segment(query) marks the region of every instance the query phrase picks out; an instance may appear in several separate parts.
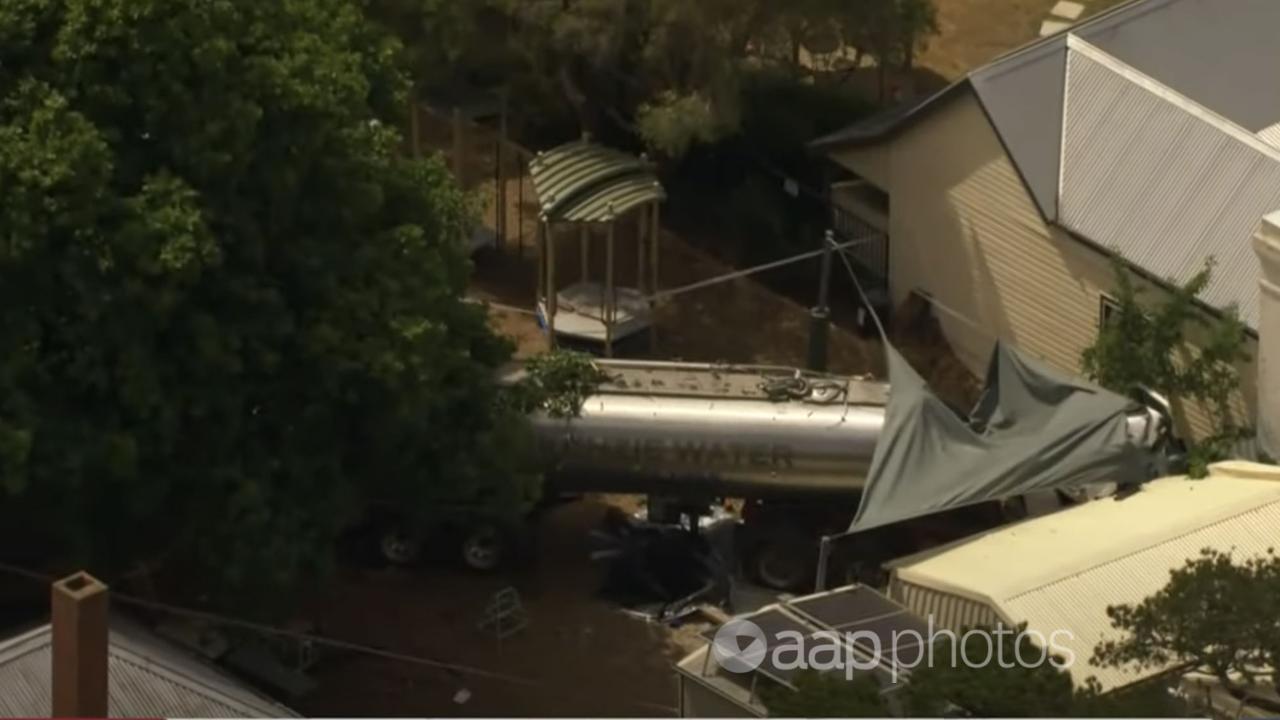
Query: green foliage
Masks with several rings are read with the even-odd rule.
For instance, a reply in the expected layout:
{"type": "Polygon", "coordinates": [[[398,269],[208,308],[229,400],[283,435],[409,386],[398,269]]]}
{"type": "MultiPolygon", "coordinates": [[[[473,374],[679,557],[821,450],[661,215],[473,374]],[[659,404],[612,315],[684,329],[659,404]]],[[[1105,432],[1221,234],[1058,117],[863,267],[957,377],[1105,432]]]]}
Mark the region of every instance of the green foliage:
{"type": "Polygon", "coordinates": [[[957,639],[943,639],[934,645],[933,661],[914,671],[904,692],[904,702],[910,716],[940,716],[957,706],[978,717],[1069,716],[1075,700],[1075,691],[1070,675],[1059,667],[1063,662],[1062,657],[1051,657],[1022,633],[1021,627],[1016,630],[1005,629],[999,634],[991,630],[963,635],[957,639]]]}
{"type": "Polygon", "coordinates": [[[1130,665],[1155,669],[1177,666],[1185,670],[1206,673],[1218,679],[1227,688],[1237,692],[1264,681],[1280,692],[1280,626],[1276,622],[1276,600],[1280,595],[1280,558],[1271,552],[1237,563],[1229,553],[1205,548],[1199,556],[1172,572],[1166,587],[1136,605],[1121,605],[1107,608],[1113,626],[1125,633],[1123,638],[1102,643],[1095,652],[1095,663],[1117,666],[1130,665]]]}
{"type": "Polygon", "coordinates": [[[863,674],[848,682],[840,673],[803,672],[796,677],[796,691],[775,684],[761,688],[761,697],[773,717],[887,717],[894,711],[904,717],[937,717],[961,715],[971,717],[1182,717],[1188,710],[1168,693],[1163,682],[1147,682],[1104,694],[1096,680],[1089,678],[1083,687],[1077,687],[1065,667],[1082,658],[1064,658],[1038,646],[1022,625],[1015,629],[1006,628],[961,634],[956,638],[942,636],[935,644],[931,655],[911,672],[904,685],[895,695],[897,708],[889,706],[875,681],[863,674]]]}
{"type": "Polygon", "coordinates": [[[518,399],[516,404],[524,413],[540,409],[546,411],[551,417],[560,418],[577,417],[586,398],[595,392],[602,383],[609,380],[610,376],[596,365],[590,355],[572,351],[556,350],[529,358],[524,365],[528,376],[511,390],[518,399]]]}
{"type": "Polygon", "coordinates": [[[1191,454],[1192,476],[1203,477],[1208,463],[1225,457],[1232,447],[1251,432],[1233,417],[1230,400],[1240,385],[1238,365],[1250,359],[1246,346],[1247,332],[1234,307],[1227,309],[1220,318],[1211,319],[1196,303],[1209,284],[1214,266],[1210,258],[1203,269],[1188,281],[1176,286],[1155,306],[1144,302],[1144,293],[1120,259],[1113,261],[1116,284],[1115,300],[1118,306],[1109,323],[1100,328],[1096,342],[1082,353],[1082,366],[1088,376],[1105,387],[1127,394],[1144,385],[1170,397],[1196,400],[1213,413],[1217,433],[1194,446],[1191,454]],[[1189,341],[1188,334],[1197,330],[1196,343],[1189,341]]]}
{"type": "Polygon", "coordinates": [[[493,372],[511,350],[489,332],[484,309],[459,301],[469,273],[464,241],[473,218],[442,164],[402,158],[400,134],[407,83],[393,63],[398,48],[346,0],[20,0],[0,4],[0,291],[0,461],[4,521],[14,527],[56,528],[64,557],[106,573],[172,554],[199,563],[221,591],[272,591],[323,569],[334,536],[371,495],[390,496],[410,507],[439,500],[507,501],[527,487],[510,481],[516,456],[505,449],[522,430],[501,407],[493,372]]]}
{"type": "Polygon", "coordinates": [[[820,71],[803,64],[799,48],[806,45],[832,50],[843,44],[858,45],[858,55],[873,55],[889,65],[907,64],[921,39],[936,30],[932,0],[787,0],[702,0],[453,0],[367,0],[369,13],[397,32],[407,45],[420,85],[428,92],[464,81],[473,84],[505,84],[513,91],[512,106],[531,113],[561,116],[554,105],[570,108],[578,124],[563,134],[574,135],[587,131],[598,137],[640,138],[655,152],[677,159],[694,146],[717,141],[737,131],[742,116],[744,75],[761,68],[781,71],[796,81],[820,71]]]}
{"type": "Polygon", "coordinates": [[[637,112],[636,126],[641,137],[649,147],[668,157],[683,157],[693,143],[711,143],[726,132],[727,121],[718,115],[708,99],[698,94],[680,96],[671,91],[665,91],[650,102],[642,103],[637,112]]]}
{"type": "Polygon", "coordinates": [[[902,694],[907,717],[939,716],[960,710],[972,717],[1180,717],[1184,710],[1158,684],[1146,684],[1104,695],[1091,677],[1082,688],[1076,686],[1065,666],[1082,659],[1051,654],[1052,642],[1046,649],[1038,646],[1022,627],[961,635],[959,640],[944,639],[933,646],[933,661],[915,670],[902,694]]]}
{"type": "Polygon", "coordinates": [[[881,695],[878,684],[868,675],[858,675],[847,681],[842,673],[820,673],[816,671],[803,671],[794,678],[795,690],[776,684],[766,684],[761,687],[761,699],[768,709],[771,717],[798,718],[875,717],[890,717],[890,708],[881,695]]]}

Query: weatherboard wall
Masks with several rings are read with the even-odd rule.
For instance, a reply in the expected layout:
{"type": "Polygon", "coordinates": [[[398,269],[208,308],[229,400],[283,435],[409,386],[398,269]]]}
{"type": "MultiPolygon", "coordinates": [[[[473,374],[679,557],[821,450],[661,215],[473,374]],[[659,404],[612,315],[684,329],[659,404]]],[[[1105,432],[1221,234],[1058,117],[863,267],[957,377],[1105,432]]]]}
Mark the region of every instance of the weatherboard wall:
{"type": "Polygon", "coordinates": [[[972,323],[941,311],[938,316],[959,357],[976,373],[983,374],[996,336],[1006,338],[1022,349],[1063,369],[1076,370],[1080,353],[1095,337],[1099,291],[1108,284],[1110,270],[1104,258],[1060,237],[1060,233],[1045,223],[973,94],[967,92],[902,135],[891,146],[890,173],[891,192],[890,269],[894,300],[900,302],[912,291],[919,288],[972,323]]]}
{"type": "MultiPolygon", "coordinates": [[[[965,91],[903,133],[877,146],[887,158],[888,174],[884,189],[890,193],[890,290],[897,305],[913,291],[924,291],[943,307],[935,313],[957,356],[977,375],[983,376],[996,336],[1007,339],[1021,349],[1065,371],[1079,373],[1081,354],[1096,338],[1099,329],[1101,297],[1115,293],[1112,264],[1101,248],[1094,248],[1044,220],[974,93],[965,91]]],[[[1201,437],[1212,429],[1208,413],[1193,402],[1178,407],[1181,432],[1201,437]]],[[[1232,401],[1239,419],[1253,418],[1255,369],[1251,363],[1242,367],[1243,392],[1232,401]]],[[[874,170],[876,154],[866,147],[836,152],[832,158],[860,174],[874,170]]],[[[1137,281],[1153,299],[1166,291],[1139,277],[1137,281]]]]}

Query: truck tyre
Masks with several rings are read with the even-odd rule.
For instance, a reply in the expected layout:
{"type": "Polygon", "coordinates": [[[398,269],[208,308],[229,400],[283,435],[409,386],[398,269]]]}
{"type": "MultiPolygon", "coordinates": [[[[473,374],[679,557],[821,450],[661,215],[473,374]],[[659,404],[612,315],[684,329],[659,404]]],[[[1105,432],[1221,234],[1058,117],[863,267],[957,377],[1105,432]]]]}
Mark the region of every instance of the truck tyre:
{"type": "Polygon", "coordinates": [[[795,528],[773,527],[761,537],[752,555],[750,566],[754,577],[761,584],[769,588],[782,591],[804,590],[812,587],[815,577],[817,548],[812,538],[795,528]]]}
{"type": "Polygon", "coordinates": [[[381,526],[378,531],[378,546],[380,559],[389,565],[402,567],[414,564],[421,555],[423,544],[421,538],[403,523],[391,522],[381,526]]]}
{"type": "Polygon", "coordinates": [[[461,544],[461,560],[467,568],[481,572],[490,572],[501,566],[506,556],[506,539],[498,527],[491,524],[481,524],[475,526],[466,532],[461,544]]]}

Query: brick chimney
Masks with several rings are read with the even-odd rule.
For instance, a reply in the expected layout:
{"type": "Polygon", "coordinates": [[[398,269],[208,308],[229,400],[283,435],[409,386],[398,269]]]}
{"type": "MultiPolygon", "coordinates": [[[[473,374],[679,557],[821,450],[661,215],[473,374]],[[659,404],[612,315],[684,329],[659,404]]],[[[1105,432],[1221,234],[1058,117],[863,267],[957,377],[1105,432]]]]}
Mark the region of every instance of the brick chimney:
{"type": "Polygon", "coordinates": [[[108,588],[87,573],[80,572],[54,583],[51,591],[52,659],[52,717],[106,718],[108,710],[108,588]]]}
{"type": "Polygon", "coordinates": [[[1262,269],[1259,292],[1260,315],[1259,320],[1258,394],[1258,438],[1262,449],[1276,461],[1280,461],[1280,210],[1265,216],[1254,238],[1254,248],[1259,258],[1262,269]]]}

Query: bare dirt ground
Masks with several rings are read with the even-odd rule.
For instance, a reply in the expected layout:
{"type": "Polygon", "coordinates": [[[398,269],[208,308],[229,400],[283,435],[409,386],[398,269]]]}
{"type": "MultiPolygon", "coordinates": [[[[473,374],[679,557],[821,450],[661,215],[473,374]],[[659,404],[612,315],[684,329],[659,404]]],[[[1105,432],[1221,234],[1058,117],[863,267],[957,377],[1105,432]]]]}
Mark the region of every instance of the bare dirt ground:
{"type": "Polygon", "coordinates": [[[370,656],[353,654],[324,661],[314,674],[321,688],[297,706],[307,716],[666,716],[675,714],[676,686],[672,664],[686,653],[697,634],[683,629],[674,631],[630,617],[596,595],[602,569],[587,558],[586,533],[599,523],[607,503],[626,504],[624,498],[598,498],[557,508],[539,528],[536,564],[496,576],[482,576],[441,567],[406,570],[345,569],[333,588],[314,599],[309,613],[331,637],[352,638],[387,650],[469,666],[509,676],[509,681],[370,656]],[[499,643],[493,635],[477,628],[491,595],[506,586],[518,589],[530,621],[524,631],[499,643]],[[463,689],[470,694],[464,703],[454,701],[463,689]]]}
{"type": "Polygon", "coordinates": [[[939,33],[929,40],[926,48],[918,57],[918,64],[951,80],[1007,51],[1031,40],[1037,36],[1041,21],[1045,19],[1056,0],[940,0],[937,4],[939,33]]]}
{"type": "MultiPolygon", "coordinates": [[[[771,291],[751,278],[741,278],[674,297],[659,307],[657,322],[657,348],[639,353],[689,361],[803,365],[806,359],[808,336],[808,311],[798,304],[771,291]]],[[[536,272],[532,249],[521,260],[512,249],[478,259],[471,295],[507,306],[490,309],[495,329],[515,339],[522,356],[544,349],[548,342],[531,314],[509,308],[532,310],[536,272]]],[[[663,234],[661,273],[663,288],[678,287],[732,272],[730,267],[672,235],[663,234]]],[[[830,363],[832,371],[854,374],[873,373],[882,367],[878,342],[867,340],[838,327],[831,330],[830,363]]]]}

